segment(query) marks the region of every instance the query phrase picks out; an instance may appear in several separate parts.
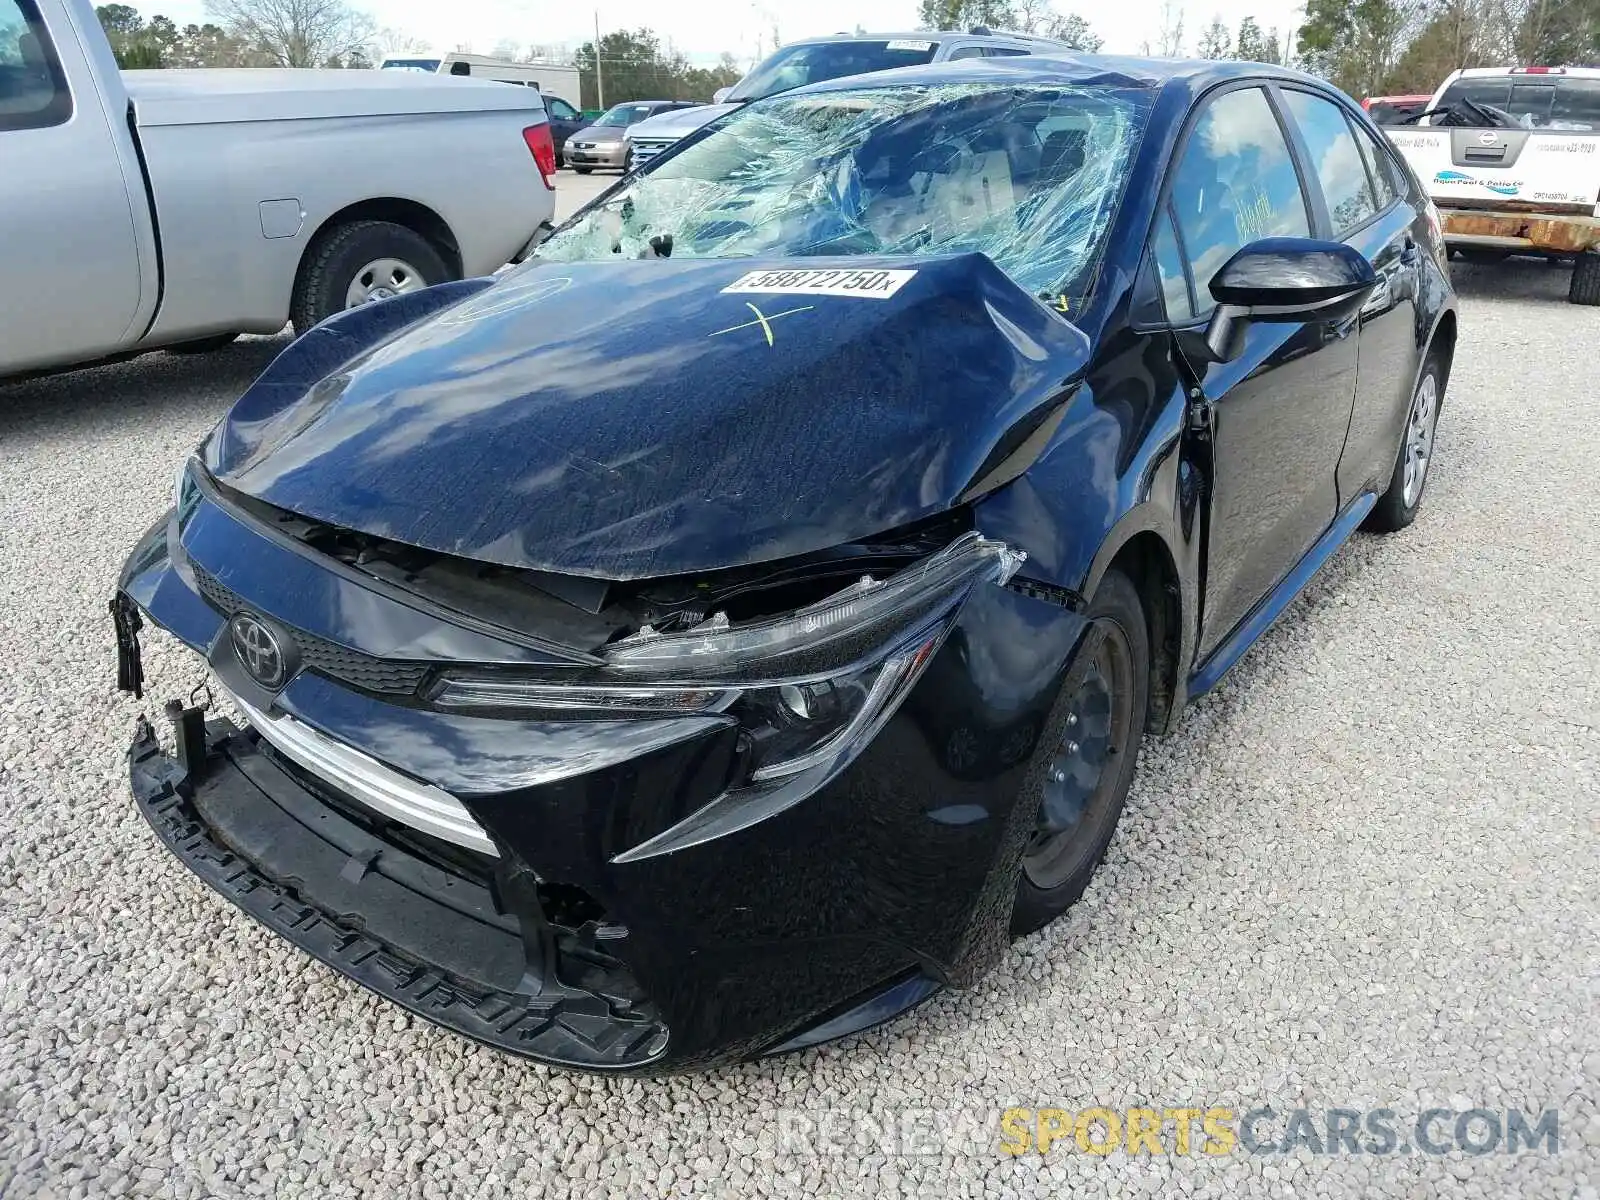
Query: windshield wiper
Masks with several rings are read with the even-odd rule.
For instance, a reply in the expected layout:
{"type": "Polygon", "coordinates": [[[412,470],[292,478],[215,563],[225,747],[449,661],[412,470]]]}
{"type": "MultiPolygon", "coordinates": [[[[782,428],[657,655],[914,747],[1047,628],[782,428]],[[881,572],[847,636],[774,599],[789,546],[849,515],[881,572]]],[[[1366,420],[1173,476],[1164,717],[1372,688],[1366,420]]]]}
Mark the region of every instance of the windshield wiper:
{"type": "Polygon", "coordinates": [[[1459,97],[1449,103],[1414,114],[1399,123],[1406,125],[1417,125],[1422,119],[1436,115],[1445,117],[1444,126],[1470,127],[1485,126],[1497,128],[1518,128],[1519,124],[1514,117],[1500,109],[1485,105],[1464,97],[1459,97]]]}

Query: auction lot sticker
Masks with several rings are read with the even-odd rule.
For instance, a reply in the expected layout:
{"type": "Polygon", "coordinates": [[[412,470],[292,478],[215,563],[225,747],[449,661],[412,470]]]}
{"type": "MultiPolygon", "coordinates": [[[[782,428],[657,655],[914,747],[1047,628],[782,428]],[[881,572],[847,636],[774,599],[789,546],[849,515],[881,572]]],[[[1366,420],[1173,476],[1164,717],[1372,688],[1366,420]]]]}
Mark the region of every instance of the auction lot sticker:
{"type": "Polygon", "coordinates": [[[797,270],[770,270],[749,272],[722,290],[723,294],[797,294],[879,299],[888,299],[917,274],[915,269],[801,269],[797,270]]]}

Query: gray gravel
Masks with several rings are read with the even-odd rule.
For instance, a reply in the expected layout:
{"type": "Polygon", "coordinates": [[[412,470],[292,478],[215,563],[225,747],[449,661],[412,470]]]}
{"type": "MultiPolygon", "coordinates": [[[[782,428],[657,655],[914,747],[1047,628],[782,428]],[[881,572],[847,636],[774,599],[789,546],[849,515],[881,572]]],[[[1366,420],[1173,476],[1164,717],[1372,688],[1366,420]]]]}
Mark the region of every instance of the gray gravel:
{"type": "MultiPolygon", "coordinates": [[[[138,705],[115,695],[106,600],[123,553],[166,502],[173,466],[280,343],[252,340],[205,359],[165,356],[0,390],[0,1165],[4,1196],[1040,1195],[1595,1196],[1600,1177],[1596,804],[1600,766],[1600,525],[1595,522],[1600,433],[1594,350],[1600,315],[1564,304],[1565,272],[1529,265],[1491,273],[1460,268],[1464,333],[1427,505],[1411,532],[1348,547],[1218,693],[1191,711],[1179,734],[1150,746],[1108,862],[1071,916],[1019,945],[982,985],[845,1045],[713,1075],[651,1082],[570,1077],[503,1057],[407,1017],[259,929],[159,850],[128,797],[122,755],[138,705]],[[1013,1160],[994,1151],[1001,1106],[1257,1105],[1560,1109],[1561,1153],[1478,1158],[1251,1156],[1098,1159],[1065,1150],[1013,1160]],[[841,1137],[837,1122],[893,1119],[909,1110],[915,1137],[884,1145],[841,1137]],[[804,1154],[806,1121],[827,1117],[834,1142],[804,1154]],[[929,1134],[934,1118],[958,1121],[943,1142],[929,1134]]],[[[195,676],[193,666],[156,643],[149,664],[158,699],[195,676]]]]}

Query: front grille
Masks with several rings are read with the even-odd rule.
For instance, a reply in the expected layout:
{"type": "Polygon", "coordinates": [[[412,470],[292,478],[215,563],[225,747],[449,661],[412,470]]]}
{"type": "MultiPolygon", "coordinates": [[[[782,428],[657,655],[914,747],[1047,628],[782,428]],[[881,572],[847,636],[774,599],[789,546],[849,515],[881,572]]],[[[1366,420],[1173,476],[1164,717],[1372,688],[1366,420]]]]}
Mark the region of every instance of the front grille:
{"type": "MultiPolygon", "coordinates": [[[[295,641],[303,668],[363,691],[385,695],[414,695],[431,670],[429,664],[389,660],[350,649],[302,630],[290,628],[289,632],[295,641]]],[[[195,564],[194,573],[200,592],[210,605],[227,617],[252,608],[245,600],[195,564]]]]}
{"type": "Polygon", "coordinates": [[[675,139],[633,139],[631,143],[634,161],[640,163],[655,157],[675,144],[675,139]]]}

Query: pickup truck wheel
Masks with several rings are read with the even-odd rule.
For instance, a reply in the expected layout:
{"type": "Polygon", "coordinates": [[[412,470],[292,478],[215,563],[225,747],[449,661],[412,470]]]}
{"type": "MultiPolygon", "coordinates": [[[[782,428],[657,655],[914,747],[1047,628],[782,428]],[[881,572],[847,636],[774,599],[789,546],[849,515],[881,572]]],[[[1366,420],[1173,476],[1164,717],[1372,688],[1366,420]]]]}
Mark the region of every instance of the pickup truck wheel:
{"type": "Polygon", "coordinates": [[[333,314],[366,303],[417,290],[452,279],[452,273],[432,245],[413,230],[394,223],[378,221],[357,221],[337,226],[320,234],[308,251],[296,284],[290,316],[297,334],[302,334],[333,314]]]}
{"type": "Polygon", "coordinates": [[[1600,306],[1600,252],[1589,251],[1576,256],[1569,288],[1569,299],[1571,303],[1588,306],[1600,306]]]}

